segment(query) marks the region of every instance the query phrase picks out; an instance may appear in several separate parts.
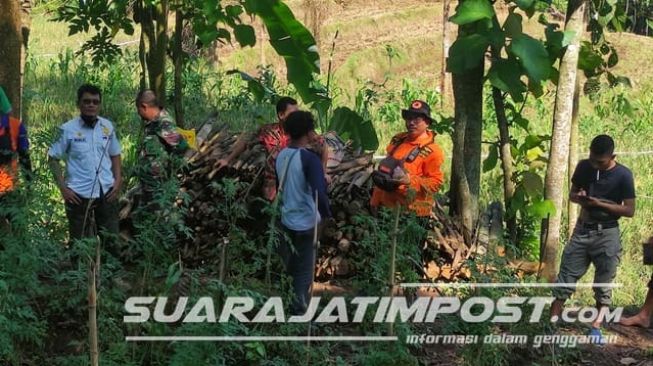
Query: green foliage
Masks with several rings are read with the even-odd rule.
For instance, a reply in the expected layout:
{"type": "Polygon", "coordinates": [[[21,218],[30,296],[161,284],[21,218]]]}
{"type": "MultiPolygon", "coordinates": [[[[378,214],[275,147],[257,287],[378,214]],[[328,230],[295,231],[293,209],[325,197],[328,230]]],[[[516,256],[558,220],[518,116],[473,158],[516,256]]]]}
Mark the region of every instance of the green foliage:
{"type": "Polygon", "coordinates": [[[271,89],[268,85],[265,85],[264,81],[260,78],[255,77],[244,72],[239,70],[231,70],[226,73],[228,75],[239,75],[243,80],[247,82],[247,87],[257,101],[262,102],[269,100],[274,96],[277,95],[275,90],[271,89]]]}
{"type": "Polygon", "coordinates": [[[224,6],[218,2],[213,1],[197,0],[183,1],[178,7],[186,19],[189,19],[198,38],[202,46],[209,46],[213,41],[226,42],[231,42],[231,34],[227,28],[220,27],[225,24],[231,28],[238,43],[242,46],[255,46],[256,39],[253,27],[249,25],[243,24],[240,18],[244,10],[242,4],[224,6]]]}
{"type": "Polygon", "coordinates": [[[526,85],[521,80],[520,75],[513,71],[520,67],[516,59],[499,59],[493,63],[488,72],[488,79],[492,85],[502,91],[510,93],[510,95],[515,102],[522,102],[524,98],[523,96],[527,89],[526,85]]]}
{"type": "Polygon", "coordinates": [[[352,140],[364,150],[375,150],[378,148],[379,144],[373,124],[370,120],[365,120],[357,113],[346,107],[337,107],[332,116],[328,129],[335,131],[343,138],[352,140]]]}
{"type": "Polygon", "coordinates": [[[491,42],[484,35],[478,34],[473,34],[459,38],[451,45],[447,66],[447,71],[454,73],[462,73],[466,70],[474,68],[484,60],[483,56],[491,42]]]}
{"type": "Polygon", "coordinates": [[[536,2],[531,0],[519,1],[509,7],[509,14],[501,25],[490,2],[486,0],[463,1],[452,20],[460,18],[475,21],[466,22],[466,31],[460,34],[451,47],[447,64],[447,70],[453,73],[462,73],[483,63],[486,52],[490,49],[492,62],[487,77],[491,84],[501,90],[510,94],[516,102],[524,101],[524,96],[529,90],[538,96],[541,94],[541,83],[557,75],[553,65],[559,55],[552,53],[560,50],[564,37],[547,37],[546,41],[537,40],[523,32],[523,17],[514,11],[517,7],[525,11],[529,18],[534,15],[536,2]],[[470,16],[482,14],[478,11],[471,11],[470,8],[486,9],[483,16],[470,16]],[[504,50],[507,57],[502,56],[504,50]]]}
{"type": "Polygon", "coordinates": [[[539,41],[525,34],[519,34],[513,38],[509,50],[509,52],[516,56],[526,71],[529,79],[537,83],[548,78],[551,67],[547,52],[543,44],[539,41]]]}
{"type": "MultiPolygon", "coordinates": [[[[133,96],[138,87],[133,67],[137,59],[133,52],[104,69],[93,68],[87,59],[68,52],[50,60],[30,58],[27,65],[26,99],[34,163],[37,176],[29,191],[22,190],[15,204],[0,206],[0,214],[9,211],[19,216],[13,227],[14,235],[1,234],[0,265],[0,330],[0,364],[86,365],[88,361],[86,342],[86,264],[71,268],[65,246],[66,221],[59,195],[47,170],[44,157],[56,127],[74,113],[74,89],[84,81],[101,84],[105,93],[103,113],[116,122],[125,151],[125,169],[127,178],[136,160],[133,156],[140,125],[133,110],[133,96]]],[[[176,250],[168,240],[171,226],[183,231],[178,220],[155,222],[130,244],[143,254],[127,267],[110,258],[103,265],[99,309],[102,363],[109,365],[263,364],[284,365],[304,364],[308,352],[315,364],[378,364],[401,358],[399,364],[412,364],[415,360],[401,344],[384,348],[362,344],[312,344],[310,350],[302,343],[265,343],[263,349],[260,344],[179,342],[172,344],[131,344],[123,341],[125,334],[177,335],[271,335],[302,335],[306,329],[299,326],[254,326],[232,323],[221,325],[160,325],[125,326],[122,322],[124,299],[136,293],[167,295],[179,285],[190,281],[190,297],[251,294],[263,302],[268,290],[253,274],[260,275],[265,263],[265,238],[243,237],[233,248],[229,284],[218,283],[212,264],[203,269],[179,268],[176,250]],[[115,277],[131,285],[131,290],[119,289],[115,277]]],[[[236,129],[248,129],[275,116],[266,93],[262,99],[251,94],[242,78],[228,77],[207,67],[201,60],[191,60],[184,71],[186,103],[196,125],[203,122],[209,111],[218,109],[220,122],[230,123],[236,129]]],[[[600,132],[611,133],[624,150],[647,150],[647,142],[640,137],[650,134],[650,121],[653,116],[651,92],[643,89],[640,96],[630,89],[617,88],[596,93],[593,108],[583,109],[581,119],[581,149],[587,146],[591,137],[600,132]]],[[[436,131],[446,134],[451,128],[450,120],[437,110],[440,98],[432,81],[404,79],[399,88],[367,84],[363,86],[353,109],[376,126],[382,146],[391,135],[404,129],[399,113],[414,99],[424,99],[433,107],[436,131]]],[[[541,183],[532,174],[542,175],[547,139],[540,137],[547,132],[552,103],[547,93],[544,98],[508,108],[514,146],[520,156],[516,178],[523,180],[526,207],[538,205],[537,197],[530,196],[541,183]]],[[[368,225],[379,237],[364,244],[358,271],[364,274],[355,288],[377,295],[387,291],[387,247],[389,230],[382,218],[368,225]]],[[[624,223],[624,256],[617,282],[633,283],[650,274],[642,267],[638,243],[650,230],[651,205],[649,200],[639,200],[637,217],[624,223]]],[[[406,281],[419,280],[419,270],[410,259],[419,260],[419,250],[412,244],[409,233],[416,224],[407,218],[402,224],[397,278],[406,281]]],[[[521,352],[512,348],[488,347],[458,349],[467,363],[522,364],[521,352]]],[[[635,171],[638,181],[638,192],[650,190],[651,162],[647,156],[620,156],[619,160],[635,171]]],[[[645,293],[645,286],[615,291],[618,304],[642,303],[645,293]]],[[[468,328],[452,317],[438,332],[458,331],[498,332],[490,323],[468,328]]],[[[518,280],[507,273],[505,262],[489,263],[501,272],[472,279],[479,282],[506,282],[518,280]]],[[[569,364],[578,359],[566,353],[554,357],[543,352],[529,355],[531,359],[569,364]]],[[[535,217],[543,215],[536,213],[521,220],[520,238],[539,232],[535,217]]],[[[262,73],[256,77],[269,90],[280,90],[273,75],[262,73]]],[[[501,331],[532,334],[541,328],[526,324],[501,331]]],[[[493,198],[500,196],[497,176],[485,180],[493,198]]],[[[366,334],[379,334],[385,328],[366,322],[360,326],[366,334]]],[[[223,202],[225,211],[242,212],[243,206],[232,201],[223,202]]],[[[177,197],[176,187],[170,186],[164,198],[177,197]]],[[[240,223],[234,223],[234,235],[243,235],[240,223]]],[[[80,244],[74,251],[87,252],[92,246],[80,244]]],[[[272,291],[287,291],[282,283],[272,291]]],[[[582,300],[591,303],[589,294],[582,300]]],[[[412,331],[408,326],[397,331],[412,331]]],[[[494,125],[487,122],[486,132],[494,125]]]]}
{"type": "Polygon", "coordinates": [[[415,356],[411,355],[405,347],[399,346],[396,344],[389,345],[376,345],[369,348],[372,348],[358,354],[355,361],[357,365],[373,365],[384,366],[405,365],[407,366],[411,365],[415,366],[419,364],[415,356]]]}
{"type": "Polygon", "coordinates": [[[258,15],[265,23],[270,39],[270,43],[277,53],[284,58],[288,72],[287,76],[288,82],[294,86],[304,102],[309,104],[327,98],[311,85],[314,81],[314,74],[320,74],[320,58],[314,37],[294,16],[289,7],[279,0],[258,2],[246,1],[245,8],[251,13],[258,15]]]}
{"type": "MultiPolygon", "coordinates": [[[[376,218],[365,215],[355,216],[354,225],[367,231],[371,234],[357,243],[355,260],[350,263],[358,275],[352,280],[356,287],[369,296],[386,296],[389,290],[388,285],[388,274],[391,258],[390,244],[392,240],[392,231],[394,227],[395,212],[390,210],[382,209],[376,218]]],[[[420,221],[411,213],[403,213],[400,218],[397,237],[396,272],[397,282],[415,282],[419,279],[416,264],[420,260],[419,244],[426,236],[427,232],[420,221]]]]}
{"type": "MultiPolygon", "coordinates": [[[[256,45],[255,29],[250,25],[244,24],[241,19],[245,10],[248,14],[259,16],[265,25],[270,36],[270,44],[286,62],[288,82],[293,85],[304,102],[309,103],[328,103],[328,98],[323,90],[315,87],[315,75],[320,74],[320,59],[315,40],[306,27],[296,19],[289,7],[279,0],[259,2],[242,0],[235,4],[225,5],[209,0],[195,0],[171,6],[190,21],[201,45],[207,46],[215,40],[231,42],[231,34],[228,29],[219,26],[224,24],[231,29],[236,39],[242,47],[256,45]]],[[[81,52],[89,52],[96,65],[110,63],[122,54],[121,49],[112,42],[118,31],[133,35],[135,23],[141,23],[148,17],[154,4],[147,3],[143,6],[129,7],[130,3],[125,0],[110,2],[102,0],[67,4],[59,9],[55,20],[69,23],[70,34],[88,33],[92,26],[97,33],[82,46],[81,52]]]]}
{"type": "Polygon", "coordinates": [[[464,25],[484,19],[491,19],[495,14],[494,9],[490,2],[483,0],[463,0],[457,8],[456,14],[449,19],[452,22],[458,25],[464,25]]]}

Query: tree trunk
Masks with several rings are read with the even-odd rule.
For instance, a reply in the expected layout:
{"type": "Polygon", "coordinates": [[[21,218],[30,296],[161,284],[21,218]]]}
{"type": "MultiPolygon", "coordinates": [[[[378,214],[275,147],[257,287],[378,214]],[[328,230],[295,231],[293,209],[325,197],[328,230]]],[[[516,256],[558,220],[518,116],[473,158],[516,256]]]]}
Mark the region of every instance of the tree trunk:
{"type": "MultiPolygon", "coordinates": [[[[460,219],[463,227],[463,233],[466,243],[471,243],[478,216],[478,197],[480,189],[481,137],[482,127],[483,80],[484,64],[483,59],[479,59],[477,66],[461,74],[452,74],[452,81],[455,105],[455,121],[453,143],[451,191],[451,208],[452,214],[460,219]]],[[[464,30],[461,26],[459,30],[459,36],[464,36],[464,30]]]]}
{"type": "Polygon", "coordinates": [[[259,47],[259,54],[260,58],[259,62],[261,66],[265,66],[266,64],[265,46],[267,42],[266,29],[264,22],[260,19],[257,20],[259,26],[257,30],[257,40],[259,47]]]}
{"type": "Polygon", "coordinates": [[[182,46],[183,20],[184,22],[183,14],[180,10],[176,10],[175,29],[174,59],[174,103],[176,122],[179,127],[184,128],[185,123],[184,119],[183,100],[183,84],[182,75],[184,62],[183,61],[184,56],[182,46]]]}
{"type": "Polygon", "coordinates": [[[567,164],[569,157],[569,147],[574,94],[576,83],[578,59],[580,49],[579,45],[583,30],[583,16],[585,5],[584,0],[571,0],[569,4],[567,20],[565,30],[575,34],[572,42],[565,51],[561,59],[558,85],[556,95],[551,146],[545,181],[545,199],[551,200],[557,211],[542,223],[544,231],[542,250],[540,254],[540,261],[543,266],[541,273],[547,280],[554,281],[556,276],[558,248],[560,237],[560,226],[564,195],[563,189],[567,164]]]}
{"type": "MultiPolygon", "coordinates": [[[[571,180],[576,165],[579,160],[579,124],[578,120],[579,106],[580,80],[577,74],[575,90],[574,92],[570,134],[568,169],[568,186],[571,187],[571,180]]],[[[568,231],[567,235],[569,239],[573,232],[578,216],[577,205],[567,199],[567,221],[568,231]]]]}
{"type": "MultiPolygon", "coordinates": [[[[31,27],[31,22],[32,0],[21,0],[21,28],[22,44],[21,55],[20,78],[21,82],[20,91],[20,95],[23,96],[24,87],[24,83],[25,67],[28,49],[29,38],[31,27]]],[[[20,103],[20,108],[17,112],[21,119],[25,119],[24,103],[20,103]]]]}
{"type": "MultiPolygon", "coordinates": [[[[630,0],[626,0],[625,3],[625,12],[624,12],[626,16],[627,17],[628,17],[629,5],[630,0]]],[[[630,31],[633,32],[634,28],[632,25],[630,31]]]]}
{"type": "Polygon", "coordinates": [[[140,18],[141,28],[145,36],[145,43],[146,47],[145,58],[147,66],[149,88],[153,90],[162,105],[166,103],[166,82],[165,78],[166,60],[166,52],[168,44],[167,28],[168,8],[168,0],[161,0],[157,6],[153,5],[143,4],[142,13],[140,18]]]}
{"type": "Polygon", "coordinates": [[[450,10],[451,0],[443,0],[443,14],[442,21],[443,25],[442,36],[442,50],[441,61],[440,84],[440,95],[441,93],[440,107],[444,109],[445,100],[447,97],[447,87],[449,79],[449,75],[446,71],[446,67],[450,45],[449,32],[449,14],[450,10]]]}
{"type": "Polygon", "coordinates": [[[139,48],[139,56],[140,70],[141,68],[140,75],[140,80],[139,84],[142,91],[148,88],[148,79],[147,58],[146,34],[142,26],[140,37],[139,48]]]}
{"type": "Polygon", "coordinates": [[[168,0],[161,0],[156,7],[155,17],[156,23],[156,33],[155,48],[151,51],[152,59],[149,65],[151,86],[155,92],[160,103],[165,106],[166,100],[166,80],[165,76],[166,66],[166,53],[168,45],[168,37],[167,33],[169,9],[168,0]]]}
{"type": "Polygon", "coordinates": [[[21,28],[21,15],[19,2],[15,0],[0,0],[0,35],[0,76],[0,85],[5,91],[9,100],[12,104],[13,112],[14,116],[20,118],[21,104],[21,59],[23,43],[21,28]]]}
{"type": "Polygon", "coordinates": [[[214,69],[218,67],[219,57],[219,52],[218,41],[213,41],[208,47],[205,53],[205,56],[207,60],[211,66],[214,69]]]}
{"type": "Polygon", "coordinates": [[[508,122],[505,110],[505,99],[500,90],[495,87],[492,88],[493,96],[493,100],[500,134],[499,147],[499,151],[503,176],[504,200],[504,209],[506,213],[506,227],[512,242],[516,243],[516,215],[509,213],[510,204],[515,192],[515,184],[512,179],[513,173],[513,161],[511,149],[511,140],[508,126],[508,122]]]}

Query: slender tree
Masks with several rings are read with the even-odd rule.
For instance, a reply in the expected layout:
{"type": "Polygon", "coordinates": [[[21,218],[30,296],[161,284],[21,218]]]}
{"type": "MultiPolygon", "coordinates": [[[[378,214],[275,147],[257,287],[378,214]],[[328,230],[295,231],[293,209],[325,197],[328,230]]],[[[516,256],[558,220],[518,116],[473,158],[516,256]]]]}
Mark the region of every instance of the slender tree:
{"type": "Polygon", "coordinates": [[[551,146],[545,181],[545,199],[552,201],[556,209],[555,213],[549,216],[543,223],[544,232],[542,250],[540,254],[540,261],[543,266],[540,273],[549,281],[555,280],[557,268],[557,258],[560,239],[560,228],[564,196],[564,185],[569,156],[569,149],[574,93],[576,86],[576,80],[581,38],[583,30],[583,15],[586,4],[584,0],[569,0],[565,31],[573,34],[573,39],[566,49],[561,59],[560,64],[559,78],[556,95],[551,146]]]}
{"type": "MultiPolygon", "coordinates": [[[[471,243],[478,216],[478,197],[480,189],[480,172],[481,150],[483,84],[484,64],[481,60],[477,65],[463,73],[453,73],[452,78],[453,91],[455,104],[455,122],[453,138],[452,174],[451,187],[451,202],[452,214],[460,219],[463,227],[463,231],[466,242],[471,243]]],[[[459,36],[463,27],[459,27],[459,36]]]]}
{"type": "MultiPolygon", "coordinates": [[[[505,110],[505,98],[501,91],[496,87],[492,87],[493,102],[496,114],[499,131],[499,152],[503,174],[504,208],[506,212],[510,212],[509,208],[515,192],[515,184],[512,178],[514,169],[511,148],[511,140],[508,121],[505,110]]],[[[512,242],[516,242],[516,214],[506,215],[506,227],[512,242]]]]}
{"type": "MultiPolygon", "coordinates": [[[[570,133],[568,169],[568,186],[571,187],[571,181],[574,169],[579,159],[579,123],[578,119],[579,107],[579,100],[580,86],[579,75],[577,75],[573,101],[573,108],[570,133]]],[[[577,221],[578,214],[577,205],[567,199],[567,225],[568,229],[567,236],[571,237],[572,233],[577,221]]]]}
{"type": "Polygon", "coordinates": [[[177,10],[175,13],[175,29],[173,54],[174,66],[174,105],[176,122],[179,127],[184,127],[185,123],[182,93],[183,95],[183,80],[182,76],[184,64],[184,55],[182,42],[184,23],[184,15],[182,10],[177,10]]]}
{"type": "Polygon", "coordinates": [[[137,2],[135,19],[141,26],[142,37],[140,45],[142,48],[139,52],[144,56],[145,64],[141,63],[141,67],[145,66],[146,70],[142,70],[142,74],[147,74],[148,87],[154,90],[161,103],[165,103],[166,99],[166,80],[165,76],[166,60],[166,52],[168,48],[168,37],[167,33],[169,9],[168,0],[161,0],[155,5],[142,0],[137,2]]]}
{"type": "Polygon", "coordinates": [[[446,69],[447,60],[451,43],[449,36],[449,25],[450,27],[449,17],[451,2],[450,0],[443,0],[443,12],[442,21],[443,25],[442,36],[442,46],[441,63],[440,82],[441,108],[443,108],[448,95],[447,86],[450,85],[450,75],[446,69]]]}
{"type": "MultiPolygon", "coordinates": [[[[24,81],[25,67],[28,49],[28,45],[31,28],[31,22],[32,0],[21,0],[21,34],[22,38],[21,61],[21,65],[20,74],[21,82],[20,95],[23,96],[24,85],[24,81]]],[[[19,113],[21,118],[24,118],[24,113],[23,109],[24,105],[20,103],[21,108],[18,113],[19,113]]]]}

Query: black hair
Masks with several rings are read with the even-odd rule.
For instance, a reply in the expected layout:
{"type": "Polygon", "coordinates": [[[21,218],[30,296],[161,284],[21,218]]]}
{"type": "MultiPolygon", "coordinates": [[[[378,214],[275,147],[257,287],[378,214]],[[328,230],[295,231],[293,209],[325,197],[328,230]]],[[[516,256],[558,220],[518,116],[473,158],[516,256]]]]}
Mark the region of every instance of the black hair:
{"type": "Polygon", "coordinates": [[[595,137],[592,141],[590,146],[590,150],[592,154],[600,156],[609,155],[613,155],[615,146],[614,140],[610,136],[603,134],[604,135],[599,135],[595,137]]]}
{"type": "Polygon", "coordinates": [[[81,101],[83,94],[87,93],[93,95],[97,95],[101,98],[99,99],[102,100],[102,93],[100,88],[94,85],[90,84],[83,84],[78,88],[77,93],[77,100],[78,104],[81,101]]]}
{"type": "Polygon", "coordinates": [[[315,121],[312,113],[305,111],[295,111],[289,115],[284,123],[284,129],[287,134],[292,138],[290,139],[296,140],[308,134],[309,132],[314,130],[315,121]]]}
{"type": "Polygon", "coordinates": [[[279,114],[285,112],[289,105],[298,105],[298,101],[288,96],[284,96],[279,99],[276,105],[276,110],[277,114],[279,114]]]}
{"type": "Polygon", "coordinates": [[[162,105],[160,103],[158,98],[153,90],[149,89],[144,89],[146,90],[142,90],[137,94],[136,101],[137,104],[144,104],[151,107],[156,106],[162,109],[162,105]]]}

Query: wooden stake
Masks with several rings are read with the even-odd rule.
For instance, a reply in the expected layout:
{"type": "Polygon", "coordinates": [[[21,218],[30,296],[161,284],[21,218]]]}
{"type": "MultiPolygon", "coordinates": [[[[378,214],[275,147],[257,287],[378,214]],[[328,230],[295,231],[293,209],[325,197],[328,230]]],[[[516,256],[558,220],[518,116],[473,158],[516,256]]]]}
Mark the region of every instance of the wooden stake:
{"type": "Polygon", "coordinates": [[[89,256],[89,264],[88,277],[89,281],[88,290],[89,314],[89,342],[91,366],[99,366],[98,334],[97,321],[97,301],[96,278],[96,269],[94,261],[89,256]]]}
{"type": "MultiPolygon", "coordinates": [[[[314,249],[312,265],[311,276],[311,280],[309,290],[309,305],[313,295],[315,275],[315,271],[317,258],[317,253],[319,248],[318,233],[318,193],[316,189],[314,202],[315,206],[314,218],[315,216],[314,225],[313,242],[312,244],[314,249]]],[[[307,360],[306,364],[309,365],[310,363],[310,341],[312,321],[308,321],[307,356],[307,360]]]]}
{"type": "MultiPolygon", "coordinates": [[[[401,206],[399,204],[395,211],[395,219],[393,227],[391,244],[391,256],[389,276],[389,282],[390,286],[389,293],[391,303],[394,296],[395,278],[396,251],[397,243],[399,220],[401,210],[401,206]]],[[[391,336],[394,334],[394,321],[388,323],[388,335],[391,336]]]]}

